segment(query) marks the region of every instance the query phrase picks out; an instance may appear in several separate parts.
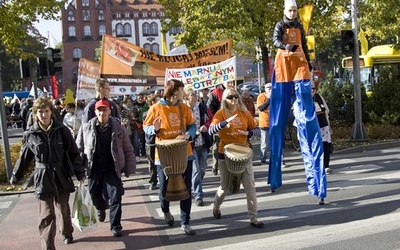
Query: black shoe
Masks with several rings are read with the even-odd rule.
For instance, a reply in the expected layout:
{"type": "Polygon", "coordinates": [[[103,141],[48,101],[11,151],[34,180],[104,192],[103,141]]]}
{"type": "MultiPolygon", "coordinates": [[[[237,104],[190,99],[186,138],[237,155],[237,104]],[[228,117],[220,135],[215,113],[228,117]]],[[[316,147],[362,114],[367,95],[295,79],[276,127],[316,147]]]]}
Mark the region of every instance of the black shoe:
{"type": "Polygon", "coordinates": [[[99,222],[104,222],[105,220],[106,214],[105,210],[98,210],[98,218],[99,222]]]}
{"type": "Polygon", "coordinates": [[[64,237],[64,241],[63,239],[64,244],[67,244],[65,245],[73,243],[73,237],[72,236],[70,237],[64,237]]]}
{"type": "Polygon", "coordinates": [[[213,171],[214,175],[218,175],[218,168],[212,168],[212,173],[213,171]]]}
{"type": "Polygon", "coordinates": [[[152,183],[149,188],[149,190],[156,190],[157,188],[157,184],[153,183],[152,183]]]}
{"type": "Polygon", "coordinates": [[[199,206],[203,206],[204,204],[202,199],[196,199],[196,205],[199,206]]]}
{"type": "Polygon", "coordinates": [[[173,226],[174,224],[174,218],[170,212],[166,212],[168,213],[164,213],[164,218],[166,222],[169,226],[173,226]]]}
{"type": "Polygon", "coordinates": [[[215,219],[220,219],[222,215],[220,209],[218,209],[214,208],[213,211],[213,215],[215,219]]]}
{"type": "Polygon", "coordinates": [[[264,227],[264,223],[259,221],[254,221],[256,222],[251,222],[250,225],[257,228],[263,228],[264,227]]]}
{"type": "Polygon", "coordinates": [[[320,199],[318,204],[320,205],[324,205],[324,199],[322,198],[320,199]]]}
{"type": "Polygon", "coordinates": [[[114,237],[118,237],[122,236],[122,234],[121,229],[112,229],[111,231],[114,237]]]}

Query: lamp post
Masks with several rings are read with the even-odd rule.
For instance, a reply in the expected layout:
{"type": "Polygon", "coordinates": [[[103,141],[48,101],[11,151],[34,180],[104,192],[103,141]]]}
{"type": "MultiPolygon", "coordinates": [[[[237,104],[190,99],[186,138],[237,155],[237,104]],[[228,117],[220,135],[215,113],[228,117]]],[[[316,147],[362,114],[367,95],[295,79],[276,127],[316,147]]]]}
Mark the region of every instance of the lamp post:
{"type": "Polygon", "coordinates": [[[367,139],[365,127],[362,121],[361,97],[360,76],[359,54],[358,39],[358,34],[357,11],[357,4],[356,0],[351,0],[352,9],[352,28],[354,36],[354,45],[353,60],[354,94],[355,116],[355,120],[350,137],[351,140],[358,141],[363,141],[367,139]]]}

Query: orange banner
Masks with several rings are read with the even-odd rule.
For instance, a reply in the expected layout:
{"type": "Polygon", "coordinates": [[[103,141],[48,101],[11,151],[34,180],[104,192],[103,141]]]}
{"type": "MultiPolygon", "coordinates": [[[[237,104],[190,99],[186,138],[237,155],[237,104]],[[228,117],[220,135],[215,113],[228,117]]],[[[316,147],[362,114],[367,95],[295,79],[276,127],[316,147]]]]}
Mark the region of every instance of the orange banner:
{"type": "Polygon", "coordinates": [[[166,68],[187,68],[196,67],[214,64],[230,59],[232,50],[232,40],[229,39],[215,43],[194,51],[188,54],[180,55],[163,55],[157,54],[118,38],[108,35],[103,35],[103,39],[101,69],[101,76],[108,79],[109,82],[119,85],[151,86],[156,85],[164,85],[165,74],[166,68]]]}

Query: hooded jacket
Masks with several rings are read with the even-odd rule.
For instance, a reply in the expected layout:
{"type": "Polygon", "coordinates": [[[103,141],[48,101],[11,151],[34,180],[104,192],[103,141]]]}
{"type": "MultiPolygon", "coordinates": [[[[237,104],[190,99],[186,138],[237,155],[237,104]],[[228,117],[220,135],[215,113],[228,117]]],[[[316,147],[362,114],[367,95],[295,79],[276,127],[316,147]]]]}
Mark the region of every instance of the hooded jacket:
{"type": "MultiPolygon", "coordinates": [[[[128,131],[114,118],[110,116],[109,121],[111,124],[111,152],[114,161],[115,169],[117,175],[120,179],[123,172],[128,177],[136,172],[136,165],[135,156],[132,145],[129,138],[128,131]]],[[[78,136],[76,141],[79,151],[83,152],[88,162],[87,161],[88,172],[92,169],[93,165],[93,157],[95,152],[96,146],[96,125],[98,121],[98,117],[93,117],[89,122],[82,125],[79,131],[78,136]]]]}
{"type": "Polygon", "coordinates": [[[32,160],[35,159],[34,182],[35,193],[37,198],[44,198],[53,196],[57,196],[61,192],[74,192],[75,188],[71,176],[74,175],[80,180],[85,177],[85,172],[79,152],[69,129],[53,117],[53,123],[49,132],[44,132],[36,121],[23,135],[23,144],[20,152],[20,156],[14,167],[13,176],[16,180],[20,180],[24,175],[32,160]]]}

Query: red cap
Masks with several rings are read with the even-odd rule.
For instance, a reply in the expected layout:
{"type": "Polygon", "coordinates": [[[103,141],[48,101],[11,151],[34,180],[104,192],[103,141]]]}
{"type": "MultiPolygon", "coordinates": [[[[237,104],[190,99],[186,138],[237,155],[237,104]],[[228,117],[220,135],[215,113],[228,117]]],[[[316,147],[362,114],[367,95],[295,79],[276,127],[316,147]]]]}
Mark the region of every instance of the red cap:
{"type": "Polygon", "coordinates": [[[95,109],[97,110],[97,109],[106,107],[110,109],[110,105],[108,100],[102,100],[104,99],[97,101],[95,105],[95,109]]]}

